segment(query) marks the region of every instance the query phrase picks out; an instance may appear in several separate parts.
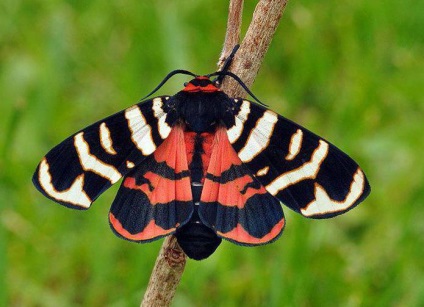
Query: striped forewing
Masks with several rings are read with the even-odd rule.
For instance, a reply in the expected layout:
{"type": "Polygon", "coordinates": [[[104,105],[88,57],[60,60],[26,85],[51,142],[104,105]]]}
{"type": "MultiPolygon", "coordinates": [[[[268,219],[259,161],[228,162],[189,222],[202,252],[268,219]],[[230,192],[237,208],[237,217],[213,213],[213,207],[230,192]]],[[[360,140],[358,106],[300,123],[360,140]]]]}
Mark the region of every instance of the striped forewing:
{"type": "Polygon", "coordinates": [[[33,178],[34,185],[47,197],[59,203],[72,208],[81,209],[87,209],[98,196],[156,150],[156,149],[170,133],[171,128],[166,121],[167,114],[163,107],[169,96],[162,96],[135,105],[97,122],[83,129],[71,136],[48,152],[38,166],[33,178]]]}
{"type": "Polygon", "coordinates": [[[307,217],[316,218],[324,218],[334,216],[347,211],[361,202],[370,193],[370,187],[364,173],[352,159],[332,144],[301,126],[273,112],[247,100],[234,100],[235,124],[227,130],[229,139],[241,160],[245,163],[270,194],[276,197],[285,205],[307,217]]]}

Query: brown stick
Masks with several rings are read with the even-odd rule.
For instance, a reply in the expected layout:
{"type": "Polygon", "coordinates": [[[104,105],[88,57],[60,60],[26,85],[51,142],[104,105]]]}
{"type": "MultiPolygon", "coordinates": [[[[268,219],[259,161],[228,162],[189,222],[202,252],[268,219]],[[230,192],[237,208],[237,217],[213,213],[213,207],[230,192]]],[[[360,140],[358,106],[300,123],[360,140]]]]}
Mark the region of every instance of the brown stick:
{"type": "Polygon", "coordinates": [[[222,67],[222,66],[227,58],[229,56],[235,45],[239,44],[242,20],[243,0],[230,0],[229,11],[227,23],[227,29],[223,47],[218,63],[218,67],[222,67]]]}
{"type": "MultiPolygon", "coordinates": [[[[239,76],[249,88],[253,83],[255,78],[262,63],[265,54],[269,46],[285,7],[288,0],[260,0],[253,15],[253,18],[240,48],[236,54],[231,67],[231,71],[239,76]]],[[[165,239],[155,265],[141,305],[145,307],[156,306],[164,307],[170,305],[184,270],[186,260],[186,256],[179,246],[174,236],[170,236],[165,239]]],[[[231,0],[230,5],[227,32],[223,50],[218,65],[222,66],[225,60],[239,40],[243,1],[241,0],[231,0]]],[[[223,83],[222,88],[230,97],[242,97],[246,94],[238,85],[229,78],[225,78],[223,83]]]]}
{"type": "Polygon", "coordinates": [[[164,306],[169,306],[174,296],[177,287],[179,283],[185,267],[186,261],[186,256],[179,246],[175,237],[174,236],[170,236],[165,239],[157,259],[152,273],[141,305],[142,307],[153,306],[163,307],[164,306]]]}

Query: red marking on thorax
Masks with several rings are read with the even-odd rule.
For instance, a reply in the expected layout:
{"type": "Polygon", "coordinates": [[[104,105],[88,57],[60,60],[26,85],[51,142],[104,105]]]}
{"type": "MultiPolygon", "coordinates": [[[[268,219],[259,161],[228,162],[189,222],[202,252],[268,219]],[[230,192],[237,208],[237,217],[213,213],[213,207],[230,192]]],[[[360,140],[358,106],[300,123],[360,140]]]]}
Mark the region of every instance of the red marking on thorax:
{"type": "Polygon", "coordinates": [[[183,91],[188,92],[209,92],[207,93],[219,91],[219,88],[218,88],[212,84],[209,84],[205,86],[196,86],[191,83],[189,83],[183,90],[183,91]]]}
{"type": "MultiPolygon", "coordinates": [[[[207,85],[195,85],[191,82],[189,82],[185,87],[183,90],[183,91],[188,92],[204,92],[209,93],[218,91],[221,90],[212,83],[208,83],[207,85]]],[[[194,79],[195,80],[209,80],[209,77],[205,76],[199,76],[194,79]]]]}
{"type": "Polygon", "coordinates": [[[197,76],[196,79],[199,80],[209,80],[210,78],[206,76],[197,76]]]}

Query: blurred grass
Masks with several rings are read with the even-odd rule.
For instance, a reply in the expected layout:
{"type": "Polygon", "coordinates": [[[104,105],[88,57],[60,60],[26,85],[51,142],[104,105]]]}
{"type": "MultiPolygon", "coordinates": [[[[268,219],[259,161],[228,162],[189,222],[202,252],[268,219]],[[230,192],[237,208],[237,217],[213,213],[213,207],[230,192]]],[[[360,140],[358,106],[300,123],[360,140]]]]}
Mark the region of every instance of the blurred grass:
{"type": "MultiPolygon", "coordinates": [[[[200,262],[189,261],[175,299],[174,306],[424,306],[424,179],[423,96],[424,74],[424,2],[415,0],[398,1],[390,0],[379,1],[291,0],[253,89],[254,93],[275,110],[313,130],[336,144],[356,159],[366,171],[373,188],[371,196],[360,206],[344,216],[330,220],[308,220],[285,210],[288,223],[285,233],[277,242],[264,247],[244,248],[225,242],[210,259],[200,262]]],[[[116,191],[116,186],[99,198],[93,208],[86,212],[77,212],[55,205],[36,192],[30,181],[35,166],[48,150],[76,130],[132,104],[147,93],[172,69],[183,68],[199,73],[213,72],[225,33],[227,2],[179,1],[132,2],[128,1],[4,1],[0,4],[0,279],[0,306],[137,306],[148,281],[161,242],[137,245],[115,238],[108,226],[107,213],[116,191]]],[[[171,94],[181,88],[182,79],[168,83],[162,91],[171,94]]],[[[247,2],[244,17],[246,27],[254,7],[253,3],[247,2]]]]}

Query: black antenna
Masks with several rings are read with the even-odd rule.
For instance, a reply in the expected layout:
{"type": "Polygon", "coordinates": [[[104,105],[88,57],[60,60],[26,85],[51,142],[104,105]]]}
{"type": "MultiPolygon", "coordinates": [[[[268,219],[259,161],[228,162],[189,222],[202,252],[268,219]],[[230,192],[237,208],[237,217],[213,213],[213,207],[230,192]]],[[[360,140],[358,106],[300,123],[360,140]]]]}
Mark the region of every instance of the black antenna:
{"type": "Polygon", "coordinates": [[[235,74],[229,71],[218,71],[207,75],[208,77],[217,76],[218,76],[218,78],[222,76],[222,80],[225,76],[229,76],[231,77],[248,93],[255,101],[264,106],[268,107],[268,106],[259,100],[250,90],[240,78],[235,74]]]}
{"type": "MultiPolygon", "coordinates": [[[[218,71],[205,76],[209,77],[217,76],[217,78],[211,82],[221,84],[225,76],[229,76],[233,78],[255,101],[260,104],[267,107],[267,105],[263,103],[256,97],[239,77],[235,74],[227,70],[230,66],[235,54],[239,48],[239,45],[236,45],[229,56],[226,60],[221,71],[218,71]]],[[[185,70],[178,69],[171,72],[158,84],[154,90],[153,90],[147,95],[139,100],[142,101],[147,98],[153,94],[158,90],[171,78],[175,75],[179,74],[188,75],[195,77],[195,78],[199,76],[189,71],[185,70]]]]}
{"type": "MultiPolygon", "coordinates": [[[[220,72],[227,72],[234,58],[234,57],[240,46],[238,43],[237,45],[235,45],[230,54],[225,61],[223,66],[220,72]]],[[[219,86],[221,85],[223,80],[225,76],[223,73],[222,75],[218,75],[218,77],[214,80],[211,81],[215,83],[219,86]]]]}
{"type": "Polygon", "coordinates": [[[180,70],[175,70],[169,73],[159,84],[154,90],[147,95],[141,99],[139,100],[142,101],[147,98],[153,94],[163,86],[169,79],[175,75],[180,74],[189,75],[194,77],[198,77],[199,76],[187,70],[183,70],[179,69],[180,70]]]}

